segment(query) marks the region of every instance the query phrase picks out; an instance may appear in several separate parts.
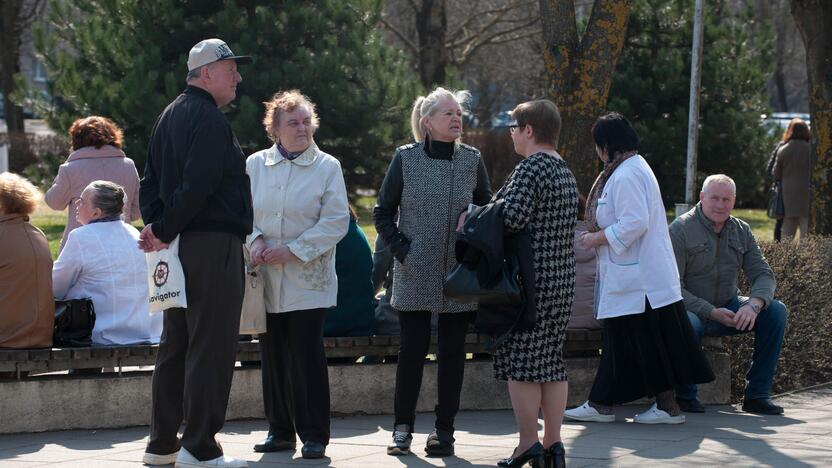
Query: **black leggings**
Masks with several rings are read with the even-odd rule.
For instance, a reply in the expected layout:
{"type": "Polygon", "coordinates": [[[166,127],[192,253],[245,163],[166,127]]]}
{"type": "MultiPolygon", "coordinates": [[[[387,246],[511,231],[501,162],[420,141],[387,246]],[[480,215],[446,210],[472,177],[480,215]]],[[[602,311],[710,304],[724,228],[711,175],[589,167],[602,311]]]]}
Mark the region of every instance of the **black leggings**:
{"type": "MultiPolygon", "coordinates": [[[[431,311],[399,311],[399,320],[401,331],[401,338],[396,377],[395,404],[395,425],[406,424],[413,432],[417,402],[419,395],[425,361],[431,343],[431,311]]],[[[452,433],[455,416],[459,408],[459,402],[464,372],[465,351],[464,346],[469,324],[473,316],[472,311],[462,313],[444,313],[439,315],[438,324],[438,374],[437,378],[438,394],[438,403],[435,408],[436,419],[435,428],[452,433]]]]}

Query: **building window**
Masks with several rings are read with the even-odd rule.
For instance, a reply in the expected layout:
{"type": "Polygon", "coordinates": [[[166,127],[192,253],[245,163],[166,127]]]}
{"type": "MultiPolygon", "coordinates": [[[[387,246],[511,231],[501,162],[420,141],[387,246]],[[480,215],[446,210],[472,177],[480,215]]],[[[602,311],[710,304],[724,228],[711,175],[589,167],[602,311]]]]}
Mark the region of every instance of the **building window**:
{"type": "Polygon", "coordinates": [[[35,59],[34,62],[34,66],[33,81],[38,82],[46,82],[47,78],[46,70],[44,65],[40,61],[35,59]]]}

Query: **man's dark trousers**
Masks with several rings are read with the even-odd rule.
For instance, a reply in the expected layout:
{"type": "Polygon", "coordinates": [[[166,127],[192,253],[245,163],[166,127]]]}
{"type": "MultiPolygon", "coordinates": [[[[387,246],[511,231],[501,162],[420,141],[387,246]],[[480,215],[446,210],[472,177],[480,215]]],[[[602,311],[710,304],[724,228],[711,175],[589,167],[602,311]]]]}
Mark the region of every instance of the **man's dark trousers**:
{"type": "Polygon", "coordinates": [[[235,235],[216,232],[185,232],[180,235],[179,254],[186,280],[187,309],[169,309],[164,312],[164,327],[153,376],[152,388],[153,408],[150,440],[146,451],[158,454],[173,453],[179,449],[177,431],[184,418],[187,423],[180,444],[199,460],[207,460],[219,457],[224,453],[215,438],[224,423],[236,356],[240,316],[244,287],[244,270],[242,254],[242,240],[235,235]]]}

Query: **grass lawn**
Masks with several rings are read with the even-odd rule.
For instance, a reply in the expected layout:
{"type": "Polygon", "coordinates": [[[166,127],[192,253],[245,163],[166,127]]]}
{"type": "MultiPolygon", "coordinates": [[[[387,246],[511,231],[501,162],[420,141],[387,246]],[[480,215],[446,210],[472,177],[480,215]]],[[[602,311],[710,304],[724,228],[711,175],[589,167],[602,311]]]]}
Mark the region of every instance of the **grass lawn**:
{"type": "MultiPolygon", "coordinates": [[[[66,211],[58,212],[51,209],[42,202],[32,216],[32,223],[43,231],[48,239],[53,258],[57,258],[57,252],[66,221],[66,211]]],[[[769,219],[766,215],[766,211],[761,209],[735,209],[733,215],[749,223],[758,240],[771,242],[773,237],[774,220],[769,219]]],[[[375,202],[375,197],[360,197],[355,200],[354,206],[359,218],[359,224],[373,247],[377,234],[372,218],[372,208],[375,202]]],[[[667,213],[669,223],[673,218],[672,210],[667,213]]],[[[143,225],[140,220],[133,224],[140,229],[143,225]]]]}

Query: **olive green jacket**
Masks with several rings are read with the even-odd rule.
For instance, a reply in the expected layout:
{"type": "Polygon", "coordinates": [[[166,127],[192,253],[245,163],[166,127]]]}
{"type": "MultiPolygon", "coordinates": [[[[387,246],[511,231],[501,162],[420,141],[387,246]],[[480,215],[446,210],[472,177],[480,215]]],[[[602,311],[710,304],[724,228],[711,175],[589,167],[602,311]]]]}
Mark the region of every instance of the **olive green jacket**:
{"type": "Polygon", "coordinates": [[[694,208],[673,221],[669,229],[681,281],[683,299],[686,309],[694,313],[703,320],[707,320],[711,311],[717,307],[723,307],[740,293],[737,287],[738,275],[741,268],[752,286],[747,296],[762,299],[766,305],[772,301],[776,283],[773,272],[761,252],[750,227],[747,223],[732,216],[727,220],[720,234],[714,232],[712,221],[705,216],[699,203],[694,208]]]}

